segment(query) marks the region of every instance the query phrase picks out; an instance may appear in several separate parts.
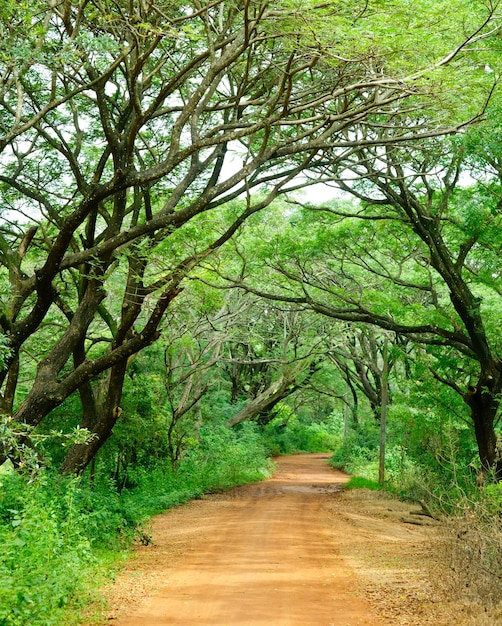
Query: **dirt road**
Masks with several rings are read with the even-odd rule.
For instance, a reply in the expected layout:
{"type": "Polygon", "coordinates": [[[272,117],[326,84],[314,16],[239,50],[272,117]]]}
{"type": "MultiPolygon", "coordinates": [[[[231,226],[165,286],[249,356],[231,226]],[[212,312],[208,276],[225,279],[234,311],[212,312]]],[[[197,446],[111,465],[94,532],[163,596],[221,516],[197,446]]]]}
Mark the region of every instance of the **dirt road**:
{"type": "Polygon", "coordinates": [[[339,514],[341,484],[348,478],[327,465],[327,454],[281,457],[275,477],[270,480],[193,502],[156,517],[152,531],[153,545],[139,549],[137,557],[122,572],[108,593],[110,603],[106,621],[117,626],[374,626],[385,624],[429,624],[427,604],[427,588],[420,582],[415,584],[412,574],[413,549],[423,550],[423,529],[406,528],[401,522],[368,518],[360,506],[345,505],[343,516],[339,514]],[[407,542],[409,559],[382,569],[378,540],[395,549],[403,541],[407,542]],[[383,582],[406,594],[381,601],[378,590],[383,582]]]}

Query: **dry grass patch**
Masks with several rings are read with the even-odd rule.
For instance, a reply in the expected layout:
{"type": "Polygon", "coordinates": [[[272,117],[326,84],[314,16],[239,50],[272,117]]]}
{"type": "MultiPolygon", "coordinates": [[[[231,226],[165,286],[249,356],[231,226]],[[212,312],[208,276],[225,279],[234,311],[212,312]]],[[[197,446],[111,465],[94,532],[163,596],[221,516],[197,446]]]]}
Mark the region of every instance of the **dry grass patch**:
{"type": "Polygon", "coordinates": [[[462,614],[461,626],[491,626],[502,623],[502,523],[500,507],[488,499],[481,498],[476,501],[465,500],[458,505],[456,514],[445,519],[437,536],[436,549],[436,566],[433,570],[432,577],[445,602],[458,607],[462,614]]]}
{"type": "Polygon", "coordinates": [[[332,505],[333,515],[345,522],[346,530],[343,537],[336,538],[341,554],[358,575],[364,594],[380,616],[396,626],[438,626],[449,622],[440,622],[433,585],[429,579],[426,566],[433,534],[436,530],[427,525],[410,524],[402,521],[410,516],[410,511],[418,508],[391,497],[385,493],[362,489],[343,493],[332,505]]]}
{"type": "MultiPolygon", "coordinates": [[[[341,554],[358,575],[362,591],[384,622],[397,626],[490,626],[502,623],[502,608],[497,602],[501,580],[480,571],[475,558],[476,553],[489,554],[498,550],[498,539],[488,548],[485,542],[480,543],[481,531],[469,516],[458,527],[453,520],[439,524],[431,520],[429,525],[416,525],[410,523],[414,516],[410,514],[420,508],[409,503],[399,501],[384,493],[361,489],[343,493],[332,502],[331,509],[338,522],[344,521],[346,532],[335,538],[341,554]],[[452,536],[462,536],[461,543],[452,541],[452,536]]],[[[489,532],[491,539],[500,535],[489,532]]]]}

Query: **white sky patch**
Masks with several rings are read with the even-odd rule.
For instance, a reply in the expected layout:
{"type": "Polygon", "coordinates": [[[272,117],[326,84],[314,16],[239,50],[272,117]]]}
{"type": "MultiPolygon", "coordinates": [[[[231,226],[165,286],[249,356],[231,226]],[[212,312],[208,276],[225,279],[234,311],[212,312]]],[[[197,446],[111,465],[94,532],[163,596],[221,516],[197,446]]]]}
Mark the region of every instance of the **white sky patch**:
{"type": "Polygon", "coordinates": [[[294,195],[298,197],[303,201],[316,205],[328,202],[332,200],[343,198],[352,197],[347,194],[335,186],[324,183],[316,183],[294,193],[294,195]]]}

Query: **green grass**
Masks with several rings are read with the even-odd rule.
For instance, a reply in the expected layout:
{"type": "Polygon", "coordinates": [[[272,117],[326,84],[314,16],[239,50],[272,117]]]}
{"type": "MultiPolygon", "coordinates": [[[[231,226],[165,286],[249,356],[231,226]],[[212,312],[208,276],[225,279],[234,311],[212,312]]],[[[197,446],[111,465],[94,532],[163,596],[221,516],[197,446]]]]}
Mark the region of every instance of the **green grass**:
{"type": "Polygon", "coordinates": [[[224,427],[201,429],[200,441],[183,460],[177,472],[173,472],[168,460],[159,460],[158,465],[149,469],[138,467],[132,469],[137,487],[119,491],[104,470],[91,485],[87,476],[77,479],[65,477],[48,470],[42,470],[36,479],[31,480],[11,470],[0,478],[0,622],[1,626],[77,626],[80,613],[87,613],[90,601],[99,596],[98,589],[119,565],[133,542],[148,540],[147,526],[150,515],[210,492],[221,491],[240,484],[257,481],[270,475],[272,467],[256,428],[246,427],[237,434],[224,427]]]}
{"type": "Polygon", "coordinates": [[[360,476],[352,476],[348,482],[344,486],[345,489],[361,489],[380,490],[382,489],[381,485],[377,482],[360,476]]]}

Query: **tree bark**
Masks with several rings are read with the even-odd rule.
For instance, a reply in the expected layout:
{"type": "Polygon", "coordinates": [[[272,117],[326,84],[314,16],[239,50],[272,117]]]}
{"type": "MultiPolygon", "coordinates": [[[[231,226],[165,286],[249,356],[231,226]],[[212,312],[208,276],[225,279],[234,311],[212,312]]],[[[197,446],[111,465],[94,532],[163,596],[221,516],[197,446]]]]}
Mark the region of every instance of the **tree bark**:
{"type": "Polygon", "coordinates": [[[493,370],[489,372],[483,372],[478,381],[476,386],[471,386],[463,397],[470,409],[479,455],[483,476],[493,472],[493,477],[498,481],[502,480],[502,459],[495,427],[496,416],[500,405],[500,395],[502,391],[502,372],[493,370]]]}
{"type": "Polygon", "coordinates": [[[381,374],[381,393],[380,422],[380,436],[379,459],[379,484],[383,486],[385,479],[385,463],[386,441],[386,421],[388,397],[388,349],[385,343],[383,350],[383,366],[381,374]]]}
{"type": "Polygon", "coordinates": [[[264,391],[257,396],[226,422],[227,426],[232,427],[242,422],[256,417],[265,410],[271,408],[281,400],[292,393],[295,381],[288,378],[282,377],[273,383],[264,391]]]}
{"type": "Polygon", "coordinates": [[[92,434],[92,438],[85,444],[76,444],[71,447],[60,468],[61,473],[80,475],[86,468],[110,436],[117,421],[123,412],[119,405],[123,387],[125,373],[127,368],[127,362],[123,361],[112,369],[109,376],[106,398],[102,406],[98,408],[98,413],[95,417],[95,421],[89,423],[83,422],[82,427],[88,428],[92,434]]]}

